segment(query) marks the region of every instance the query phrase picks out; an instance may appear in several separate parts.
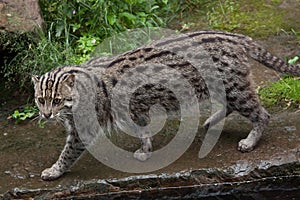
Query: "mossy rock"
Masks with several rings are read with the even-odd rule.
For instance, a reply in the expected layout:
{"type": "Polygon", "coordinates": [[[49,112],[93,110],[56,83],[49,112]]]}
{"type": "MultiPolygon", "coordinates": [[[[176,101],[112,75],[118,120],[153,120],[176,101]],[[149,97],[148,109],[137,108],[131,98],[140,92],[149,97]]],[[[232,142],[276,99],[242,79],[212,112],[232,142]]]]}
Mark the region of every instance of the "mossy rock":
{"type": "Polygon", "coordinates": [[[283,30],[288,32],[292,30],[295,32],[300,32],[300,24],[298,23],[300,15],[299,9],[300,9],[300,0],[255,0],[251,1],[245,0],[221,0],[219,1],[210,1],[205,3],[199,4],[199,6],[196,10],[195,14],[187,16],[184,20],[188,23],[196,24],[190,29],[214,29],[245,34],[255,38],[267,38],[268,36],[276,34],[283,30]]]}

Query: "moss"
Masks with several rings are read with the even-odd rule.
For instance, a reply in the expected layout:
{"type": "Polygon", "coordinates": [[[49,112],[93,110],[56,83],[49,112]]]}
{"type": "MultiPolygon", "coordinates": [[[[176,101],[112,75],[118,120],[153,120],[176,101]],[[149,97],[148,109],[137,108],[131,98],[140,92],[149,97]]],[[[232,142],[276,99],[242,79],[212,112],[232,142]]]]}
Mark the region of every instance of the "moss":
{"type": "Polygon", "coordinates": [[[224,0],[222,1],[218,1],[211,5],[207,14],[208,24],[214,29],[219,29],[227,31],[233,31],[243,33],[249,35],[253,37],[265,37],[269,35],[275,34],[282,29],[286,29],[291,28],[286,26],[284,18],[286,11],[277,8],[281,4],[281,0],[274,0],[268,3],[264,0],[260,0],[250,1],[245,0],[237,1],[224,0]]]}
{"type": "Polygon", "coordinates": [[[264,38],[276,34],[282,30],[290,31],[292,29],[298,29],[299,26],[295,17],[289,17],[290,13],[295,11],[279,8],[283,1],[281,0],[272,0],[268,1],[262,0],[256,0],[252,1],[244,0],[230,0],[208,1],[205,3],[199,1],[199,6],[192,12],[187,13],[180,19],[175,19],[181,21],[181,25],[183,28],[185,24],[196,24],[187,30],[193,30],[214,29],[232,32],[236,32],[251,36],[255,38],[264,38]],[[195,13],[192,15],[189,13],[195,13]]]}
{"type": "Polygon", "coordinates": [[[286,27],[284,18],[282,17],[287,13],[285,12],[287,11],[278,9],[279,1],[274,1],[270,4],[266,4],[264,0],[263,1],[259,0],[261,1],[246,1],[248,2],[252,2],[253,5],[247,5],[250,6],[245,8],[243,8],[243,13],[245,17],[244,21],[245,25],[245,32],[249,34],[250,35],[258,37],[266,37],[266,36],[278,33],[281,29],[286,29],[289,27],[286,27]],[[249,7],[253,8],[250,11],[249,7]]]}
{"type": "Polygon", "coordinates": [[[278,106],[284,106],[291,107],[289,106],[295,107],[299,107],[300,97],[300,86],[299,79],[286,76],[278,81],[270,84],[268,87],[261,88],[258,92],[262,101],[263,101],[264,105],[271,106],[275,105],[278,106]]]}

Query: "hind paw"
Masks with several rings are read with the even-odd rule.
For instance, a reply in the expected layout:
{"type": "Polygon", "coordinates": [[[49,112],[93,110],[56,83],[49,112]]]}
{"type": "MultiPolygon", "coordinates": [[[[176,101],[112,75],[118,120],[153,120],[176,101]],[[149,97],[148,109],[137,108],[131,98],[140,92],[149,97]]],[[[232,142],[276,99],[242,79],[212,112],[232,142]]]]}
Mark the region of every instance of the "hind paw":
{"type": "Polygon", "coordinates": [[[42,179],[47,181],[54,180],[60,177],[60,176],[64,173],[54,167],[50,167],[52,168],[48,168],[43,171],[41,175],[41,177],[42,179]]]}

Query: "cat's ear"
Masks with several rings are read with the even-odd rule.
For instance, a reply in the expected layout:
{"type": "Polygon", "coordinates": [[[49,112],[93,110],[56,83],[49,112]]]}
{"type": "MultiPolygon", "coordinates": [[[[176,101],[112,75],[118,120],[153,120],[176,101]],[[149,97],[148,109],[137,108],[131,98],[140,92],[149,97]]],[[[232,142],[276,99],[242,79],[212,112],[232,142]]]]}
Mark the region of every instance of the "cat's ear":
{"type": "Polygon", "coordinates": [[[72,88],[74,86],[75,82],[75,75],[74,74],[70,74],[68,75],[64,78],[63,83],[64,83],[68,86],[72,88]]]}
{"type": "Polygon", "coordinates": [[[31,77],[32,81],[34,84],[35,86],[39,81],[39,79],[40,77],[36,75],[32,75],[31,77]]]}

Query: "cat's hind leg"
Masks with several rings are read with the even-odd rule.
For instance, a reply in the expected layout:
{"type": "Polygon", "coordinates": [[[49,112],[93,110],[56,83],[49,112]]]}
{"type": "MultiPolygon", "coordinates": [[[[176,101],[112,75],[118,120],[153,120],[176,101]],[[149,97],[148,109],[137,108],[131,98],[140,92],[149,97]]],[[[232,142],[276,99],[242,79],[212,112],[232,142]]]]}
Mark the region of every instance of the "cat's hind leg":
{"type": "Polygon", "coordinates": [[[248,152],[253,150],[253,149],[260,139],[262,135],[265,128],[268,124],[270,116],[266,110],[263,107],[259,106],[255,111],[251,113],[248,117],[251,121],[253,125],[253,128],[246,138],[241,140],[238,144],[238,150],[239,150],[243,152],[248,152]]]}
{"type": "Polygon", "coordinates": [[[252,122],[253,126],[253,128],[246,138],[241,140],[238,144],[238,150],[242,151],[243,152],[247,152],[252,151],[260,139],[262,135],[264,130],[267,126],[269,122],[270,116],[266,110],[260,105],[258,95],[253,91],[248,90],[244,92],[244,95],[240,95],[245,97],[249,96],[249,98],[245,99],[240,99],[237,107],[237,111],[243,116],[247,118],[252,122]]]}

